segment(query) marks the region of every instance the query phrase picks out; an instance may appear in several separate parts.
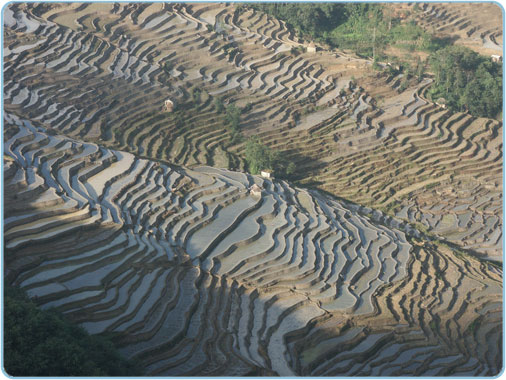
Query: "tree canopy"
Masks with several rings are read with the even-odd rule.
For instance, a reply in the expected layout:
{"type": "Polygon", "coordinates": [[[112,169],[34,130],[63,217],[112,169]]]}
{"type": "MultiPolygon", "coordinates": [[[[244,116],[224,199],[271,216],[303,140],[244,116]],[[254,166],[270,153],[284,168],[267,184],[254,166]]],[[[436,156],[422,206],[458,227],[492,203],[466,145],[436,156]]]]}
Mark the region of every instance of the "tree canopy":
{"type": "MultiPolygon", "coordinates": [[[[363,56],[396,62],[397,56],[387,57],[387,47],[391,46],[410,51],[424,51],[432,53],[429,60],[432,72],[437,76],[435,82],[431,89],[432,100],[444,98],[449,108],[455,111],[468,112],[475,116],[496,118],[502,111],[502,65],[490,61],[489,57],[482,56],[465,47],[453,46],[450,38],[443,38],[432,35],[416,24],[415,20],[406,18],[412,12],[417,12],[416,8],[406,10],[402,17],[391,8],[383,4],[361,3],[322,3],[266,3],[250,4],[253,8],[261,10],[283,20],[300,35],[326,43],[333,47],[350,49],[363,56]]],[[[416,61],[416,55],[408,62],[403,62],[402,67],[416,66],[416,76],[420,78],[424,70],[424,64],[416,61]]],[[[406,79],[414,73],[407,72],[406,79]]]]}
{"type": "Polygon", "coordinates": [[[279,155],[275,153],[266,146],[260,143],[259,139],[253,137],[247,140],[246,147],[245,157],[249,167],[249,171],[254,174],[258,174],[262,170],[268,169],[273,170],[275,169],[278,163],[279,159],[279,155]]]}
{"type": "Polygon", "coordinates": [[[488,57],[482,56],[465,47],[457,46],[451,46],[437,51],[431,55],[430,60],[431,67],[435,75],[435,82],[429,93],[433,100],[443,97],[448,107],[455,111],[466,111],[475,116],[494,118],[502,111],[502,68],[500,64],[491,61],[488,57]]]}
{"type": "Polygon", "coordinates": [[[258,138],[259,137],[250,137],[246,143],[246,149],[245,156],[249,170],[253,174],[257,174],[266,169],[275,171],[276,176],[283,178],[291,177],[295,174],[296,168],[295,164],[279,153],[281,152],[274,152],[267,146],[262,144],[258,138]]]}
{"type": "Polygon", "coordinates": [[[4,296],[4,368],[10,376],[134,376],[142,374],[139,368],[121,357],[111,341],[101,336],[91,336],[82,328],[71,323],[55,310],[41,310],[19,289],[6,286],[4,296]]]}
{"type": "Polygon", "coordinates": [[[345,14],[345,4],[335,3],[254,3],[249,6],[263,11],[285,21],[289,26],[301,34],[306,35],[310,35],[316,37],[321,37],[324,33],[332,30],[344,20],[345,14]]]}
{"type": "Polygon", "coordinates": [[[388,45],[397,45],[402,48],[412,50],[416,47],[421,50],[432,51],[445,45],[449,42],[434,37],[412,22],[401,23],[399,17],[394,15],[391,9],[380,4],[360,3],[265,3],[251,4],[252,7],[263,11],[285,21],[288,25],[300,35],[326,43],[333,47],[352,49],[359,54],[372,57],[374,52],[381,55],[384,48],[388,45]]]}
{"type": "Polygon", "coordinates": [[[241,115],[241,109],[240,109],[233,104],[230,104],[226,109],[226,113],[225,117],[232,131],[237,131],[239,130],[239,126],[241,115]]]}

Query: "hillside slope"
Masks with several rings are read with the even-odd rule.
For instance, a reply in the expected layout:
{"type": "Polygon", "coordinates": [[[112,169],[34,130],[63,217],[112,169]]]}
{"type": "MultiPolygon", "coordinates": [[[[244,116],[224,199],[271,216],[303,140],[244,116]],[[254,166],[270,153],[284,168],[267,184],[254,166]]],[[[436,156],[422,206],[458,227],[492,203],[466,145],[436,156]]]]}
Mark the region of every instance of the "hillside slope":
{"type": "Polygon", "coordinates": [[[23,288],[42,308],[57,307],[91,333],[112,333],[123,354],[140,360],[149,375],[244,375],[252,372],[285,375],[336,375],[435,374],[494,375],[501,366],[502,270],[495,266],[440,244],[423,242],[412,236],[417,232],[393,219],[389,223],[409,231],[382,225],[354,211],[351,206],[314,192],[292,187],[287,183],[210,167],[194,170],[176,168],[96,145],[49,134],[37,123],[6,113],[4,170],[6,200],[5,239],[5,281],[23,288]],[[247,191],[255,183],[264,189],[260,196],[247,191]]]}
{"type": "Polygon", "coordinates": [[[258,11],[217,4],[83,4],[75,3],[46,5],[17,3],[5,8],[4,95],[6,109],[25,118],[37,120],[55,133],[125,151],[147,158],[191,167],[200,165],[245,170],[244,145],[239,136],[259,136],[264,143],[300,168],[299,184],[313,186],[362,205],[377,208],[390,215],[402,218],[441,237],[489,258],[500,260],[502,253],[502,122],[443,110],[423,97],[429,83],[427,79],[401,90],[402,76],[377,76],[370,70],[371,62],[340,51],[320,51],[314,54],[291,49],[303,46],[282,23],[258,11]],[[238,131],[233,131],[226,121],[224,108],[232,104],[241,110],[238,131]],[[162,112],[163,100],[173,98],[180,107],[175,113],[162,112]]]}

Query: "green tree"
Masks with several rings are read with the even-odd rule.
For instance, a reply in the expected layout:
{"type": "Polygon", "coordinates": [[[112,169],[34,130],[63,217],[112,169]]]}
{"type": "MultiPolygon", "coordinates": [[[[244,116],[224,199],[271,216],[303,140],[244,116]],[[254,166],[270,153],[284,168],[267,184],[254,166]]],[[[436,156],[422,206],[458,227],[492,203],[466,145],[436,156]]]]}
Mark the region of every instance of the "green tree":
{"type": "Polygon", "coordinates": [[[430,93],[433,100],[443,97],[446,101],[449,108],[455,111],[467,111],[475,116],[496,118],[502,108],[502,69],[500,65],[491,61],[488,57],[481,56],[467,48],[459,46],[450,46],[431,54],[429,61],[436,78],[430,93]]]}
{"type": "Polygon", "coordinates": [[[135,363],[127,361],[120,356],[111,341],[101,336],[91,336],[83,329],[67,321],[61,314],[54,310],[41,310],[19,289],[6,286],[4,296],[4,365],[7,373],[14,376],[135,376],[142,373],[135,363]]]}
{"type": "Polygon", "coordinates": [[[216,97],[214,100],[214,106],[217,112],[219,113],[223,113],[225,110],[224,102],[222,97],[216,97]]]}
{"type": "Polygon", "coordinates": [[[194,103],[197,104],[199,104],[201,100],[201,92],[200,88],[196,87],[193,87],[191,91],[191,95],[194,103]]]}
{"type": "Polygon", "coordinates": [[[169,76],[170,74],[170,70],[171,72],[174,66],[173,64],[169,62],[165,62],[163,66],[163,69],[166,75],[169,76]]]}
{"type": "Polygon", "coordinates": [[[344,4],[334,3],[256,3],[249,6],[265,12],[285,21],[289,28],[293,29],[302,35],[307,35],[323,39],[327,33],[332,30],[343,21],[345,16],[345,8],[344,4]]]}
{"type": "Polygon", "coordinates": [[[182,129],[185,125],[185,120],[184,113],[180,111],[177,111],[175,114],[174,119],[176,128],[178,129],[182,129]]]}
{"type": "Polygon", "coordinates": [[[289,162],[286,169],[286,175],[290,177],[294,175],[295,175],[297,168],[296,164],[293,162],[289,162]]]}
{"type": "Polygon", "coordinates": [[[249,171],[254,174],[258,174],[262,170],[267,169],[274,170],[276,166],[279,159],[279,155],[270,150],[267,146],[263,145],[257,137],[252,137],[247,140],[246,147],[245,157],[248,164],[249,171]]]}
{"type": "Polygon", "coordinates": [[[233,131],[238,131],[239,129],[240,118],[241,114],[241,110],[237,107],[235,105],[231,104],[226,109],[226,115],[225,117],[227,122],[232,130],[233,131]]]}
{"type": "Polygon", "coordinates": [[[297,169],[296,165],[279,152],[276,152],[272,150],[267,146],[261,143],[258,137],[250,137],[246,143],[245,156],[249,171],[253,174],[258,174],[262,170],[273,170],[278,178],[294,178],[297,169]]]}

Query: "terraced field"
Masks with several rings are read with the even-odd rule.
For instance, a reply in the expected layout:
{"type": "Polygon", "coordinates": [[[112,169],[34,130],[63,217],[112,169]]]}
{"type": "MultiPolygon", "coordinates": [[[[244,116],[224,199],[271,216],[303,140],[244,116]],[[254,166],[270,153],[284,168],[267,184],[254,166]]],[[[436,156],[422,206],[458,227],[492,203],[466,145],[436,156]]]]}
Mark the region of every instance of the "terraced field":
{"type": "MultiPolygon", "coordinates": [[[[492,376],[502,368],[502,264],[502,139],[502,122],[447,111],[426,98],[430,77],[401,91],[402,76],[373,75],[369,61],[341,51],[295,52],[292,47],[306,46],[281,22],[258,11],[226,4],[128,3],[13,3],[4,10],[4,238],[5,282],[21,287],[43,308],[56,307],[91,333],[110,334],[125,356],[138,359],[148,375],[242,376],[247,375],[365,376],[414,375],[492,376]],[[243,136],[259,136],[263,143],[295,162],[301,174],[295,184],[245,173],[244,143],[227,124],[224,109],[232,104],[242,110],[239,127],[243,136]],[[167,97],[177,103],[174,113],[161,110],[167,97]],[[250,191],[254,183],[262,188],[260,196],[250,191]]],[[[429,16],[444,17],[439,4],[423,6],[419,22],[430,24],[429,16]]],[[[484,34],[500,44],[496,29],[484,34]]]]}
{"type": "MultiPolygon", "coordinates": [[[[502,10],[498,4],[490,3],[468,3],[461,4],[437,3],[426,3],[419,7],[420,11],[416,13],[417,23],[426,29],[439,35],[453,38],[457,44],[466,46],[482,54],[488,55],[495,54],[502,55],[503,34],[502,15],[502,10]]],[[[413,3],[412,10],[416,7],[413,3]]]]}
{"type": "Polygon", "coordinates": [[[253,373],[289,375],[386,374],[492,374],[499,371],[501,359],[501,268],[440,245],[424,243],[398,229],[378,224],[354,211],[350,205],[327,198],[320,193],[292,187],[285,182],[265,180],[255,176],[208,167],[192,170],[175,168],[118,151],[50,134],[40,125],[6,113],[4,171],[6,200],[5,239],[6,281],[24,289],[42,308],[57,307],[92,333],[113,332],[123,354],[140,360],[149,375],[242,375],[253,373]],[[248,189],[254,182],[264,189],[260,197],[250,194],[248,189]],[[229,356],[237,357],[231,366],[229,356]]]}
{"type": "Polygon", "coordinates": [[[395,117],[395,122],[384,114],[377,120],[378,131],[395,128],[395,133],[391,133],[383,140],[383,144],[368,150],[357,149],[351,154],[337,158],[328,166],[315,170],[314,180],[321,182],[323,190],[341,189],[339,196],[353,200],[359,204],[378,207],[387,212],[392,210],[398,218],[421,224],[426,229],[466,248],[475,250],[491,258],[499,258],[502,253],[502,123],[491,119],[475,118],[465,114],[455,114],[431,104],[424,97],[423,90],[413,92],[411,101],[403,106],[402,116],[395,117]]]}
{"type": "MultiPolygon", "coordinates": [[[[501,257],[502,238],[501,179],[502,123],[439,110],[423,97],[428,81],[402,91],[398,90],[401,77],[364,78],[371,62],[339,52],[291,54],[290,49],[300,45],[282,23],[259,12],[248,10],[237,12],[234,7],[217,4],[73,4],[50,7],[34,4],[15,4],[5,10],[5,88],[6,109],[41,122],[48,130],[145,157],[187,166],[203,165],[244,170],[243,144],[234,140],[216,100],[243,108],[239,127],[244,136],[258,135],[265,143],[302,167],[305,175],[300,184],[310,183],[341,197],[424,225],[430,232],[491,258],[501,257]],[[168,96],[180,103],[180,109],[174,113],[162,112],[162,100],[168,96]],[[466,194],[455,201],[427,195],[427,186],[435,194],[466,194]]],[[[436,5],[423,8],[423,16],[435,13],[442,18],[436,5]]]]}

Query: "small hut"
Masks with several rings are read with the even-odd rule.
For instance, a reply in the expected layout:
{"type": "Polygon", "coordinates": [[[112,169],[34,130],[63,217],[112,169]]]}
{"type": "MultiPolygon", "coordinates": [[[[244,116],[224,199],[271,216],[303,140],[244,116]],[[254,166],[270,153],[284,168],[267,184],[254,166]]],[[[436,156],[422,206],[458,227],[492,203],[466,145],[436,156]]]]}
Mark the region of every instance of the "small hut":
{"type": "Polygon", "coordinates": [[[436,102],[436,104],[444,109],[446,109],[447,108],[446,99],[445,99],[441,97],[442,98],[439,98],[436,102]]]}
{"type": "Polygon", "coordinates": [[[272,178],[272,174],[273,174],[272,170],[268,169],[264,169],[266,170],[262,170],[260,173],[263,178],[267,178],[268,179],[272,178]]]}
{"type": "Polygon", "coordinates": [[[168,112],[172,112],[174,109],[174,102],[170,99],[166,99],[164,103],[163,110],[164,111],[168,112]]]}
{"type": "Polygon", "coordinates": [[[261,196],[262,192],[262,188],[256,184],[252,185],[249,190],[251,195],[254,196],[261,196]]]}
{"type": "Polygon", "coordinates": [[[498,63],[502,62],[502,56],[500,55],[491,55],[492,62],[494,62],[498,63]]]}
{"type": "Polygon", "coordinates": [[[314,42],[310,42],[306,49],[308,53],[316,53],[317,49],[316,44],[315,46],[314,42]]]}

